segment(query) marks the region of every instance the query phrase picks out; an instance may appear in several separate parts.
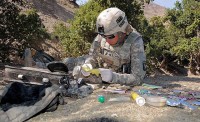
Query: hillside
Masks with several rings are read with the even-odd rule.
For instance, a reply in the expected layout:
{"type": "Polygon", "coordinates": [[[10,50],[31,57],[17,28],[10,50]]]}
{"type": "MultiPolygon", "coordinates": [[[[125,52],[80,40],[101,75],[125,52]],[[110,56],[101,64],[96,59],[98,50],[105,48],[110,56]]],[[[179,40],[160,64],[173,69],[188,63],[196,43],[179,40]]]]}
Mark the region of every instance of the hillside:
{"type": "Polygon", "coordinates": [[[50,33],[53,31],[53,27],[56,23],[63,22],[64,22],[68,27],[67,20],[72,19],[74,15],[74,11],[78,8],[78,5],[73,3],[74,2],[70,2],[70,0],[30,0],[29,2],[31,3],[33,7],[37,10],[39,15],[42,20],[45,27],[50,33]]]}
{"type": "MultiPolygon", "coordinates": [[[[63,23],[67,26],[69,26],[69,24],[67,22],[68,20],[73,19],[75,10],[79,7],[78,4],[74,3],[74,1],[70,0],[29,0],[28,2],[30,3],[31,7],[35,8],[38,12],[37,12],[40,17],[42,21],[42,22],[47,30],[48,33],[52,33],[53,31],[54,26],[59,23],[63,23]]],[[[63,51],[62,45],[60,41],[55,38],[54,39],[43,41],[41,41],[41,44],[33,46],[35,47],[33,48],[45,50],[44,51],[52,56],[57,60],[62,60],[63,57],[66,57],[64,52],[63,51]]]]}
{"type": "MultiPolygon", "coordinates": [[[[65,24],[67,26],[69,26],[70,25],[66,22],[70,19],[73,19],[75,10],[78,9],[79,6],[77,4],[70,0],[29,0],[29,1],[33,7],[37,10],[40,17],[41,18],[44,25],[48,32],[51,33],[53,32],[53,28],[56,24],[61,22],[65,24]]],[[[42,41],[38,48],[42,49],[46,52],[50,54],[58,60],[61,60],[62,57],[66,57],[65,54],[65,52],[63,52],[61,44],[57,39],[47,41],[43,42],[42,41]]],[[[151,3],[148,5],[146,4],[144,9],[144,13],[147,18],[148,19],[154,16],[163,16],[165,11],[165,8],[160,6],[153,3],[151,3]]]]}
{"type": "Polygon", "coordinates": [[[144,14],[145,16],[148,20],[153,17],[156,16],[164,16],[166,11],[166,8],[156,4],[152,2],[149,4],[145,4],[144,10],[144,14]]]}
{"type": "MultiPolygon", "coordinates": [[[[50,33],[53,31],[53,27],[56,23],[60,22],[64,22],[68,27],[68,25],[66,21],[73,18],[75,10],[78,9],[78,5],[73,2],[69,2],[72,0],[30,0],[31,4],[32,2],[33,7],[37,9],[38,13],[40,16],[43,22],[43,23],[47,29],[50,33]]],[[[144,10],[144,14],[147,19],[149,19],[153,17],[154,16],[164,16],[166,9],[167,8],[158,5],[154,3],[149,3],[151,4],[146,4],[144,10]]]]}

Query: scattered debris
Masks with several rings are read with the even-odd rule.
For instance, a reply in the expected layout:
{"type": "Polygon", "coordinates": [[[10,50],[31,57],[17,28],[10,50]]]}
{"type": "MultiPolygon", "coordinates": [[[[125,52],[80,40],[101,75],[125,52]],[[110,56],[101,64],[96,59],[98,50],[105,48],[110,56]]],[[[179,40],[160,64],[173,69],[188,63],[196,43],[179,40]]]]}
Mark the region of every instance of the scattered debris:
{"type": "Polygon", "coordinates": [[[98,100],[100,103],[104,103],[105,101],[105,97],[102,95],[98,95],[98,100]]]}
{"type": "Polygon", "coordinates": [[[114,90],[103,90],[107,93],[111,93],[118,94],[126,94],[128,92],[126,90],[116,89],[114,90]]]}
{"type": "Polygon", "coordinates": [[[167,99],[163,97],[159,96],[147,96],[145,99],[147,104],[154,106],[156,106],[161,107],[166,105],[166,103],[167,99]]]}
{"type": "Polygon", "coordinates": [[[195,110],[200,108],[197,107],[200,106],[200,101],[199,96],[200,98],[200,92],[194,91],[187,91],[189,90],[183,91],[185,90],[169,89],[171,90],[162,89],[162,86],[151,85],[147,84],[143,84],[142,86],[143,87],[138,90],[133,92],[133,88],[132,90],[128,89],[124,90],[120,89],[109,89],[109,87],[102,90],[106,93],[115,94],[117,94],[121,96],[111,98],[107,101],[114,101],[118,102],[123,101],[130,101],[130,97],[131,98],[137,102],[135,103],[141,106],[142,106],[146,103],[151,106],[162,107],[167,105],[169,106],[183,108],[191,110],[195,110]]]}
{"type": "Polygon", "coordinates": [[[152,85],[144,83],[141,85],[146,88],[153,89],[161,89],[163,87],[161,86],[152,85]]]}
{"type": "Polygon", "coordinates": [[[129,98],[131,97],[122,96],[118,96],[120,97],[111,98],[107,101],[114,102],[118,102],[123,101],[124,102],[132,100],[129,98]]]}
{"type": "Polygon", "coordinates": [[[116,114],[112,114],[111,117],[118,117],[118,115],[116,114]]]}
{"type": "Polygon", "coordinates": [[[142,106],[146,103],[144,98],[140,96],[135,92],[131,92],[131,96],[136,102],[139,106],[142,106]]]}

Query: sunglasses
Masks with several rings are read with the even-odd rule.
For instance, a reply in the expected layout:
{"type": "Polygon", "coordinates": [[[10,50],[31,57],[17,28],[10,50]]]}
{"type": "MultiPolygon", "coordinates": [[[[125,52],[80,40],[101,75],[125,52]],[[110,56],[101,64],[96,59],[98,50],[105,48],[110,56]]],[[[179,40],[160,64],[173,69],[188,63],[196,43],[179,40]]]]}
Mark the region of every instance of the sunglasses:
{"type": "Polygon", "coordinates": [[[113,35],[102,35],[102,37],[104,37],[106,39],[111,39],[115,38],[116,34],[111,34],[113,35]]]}

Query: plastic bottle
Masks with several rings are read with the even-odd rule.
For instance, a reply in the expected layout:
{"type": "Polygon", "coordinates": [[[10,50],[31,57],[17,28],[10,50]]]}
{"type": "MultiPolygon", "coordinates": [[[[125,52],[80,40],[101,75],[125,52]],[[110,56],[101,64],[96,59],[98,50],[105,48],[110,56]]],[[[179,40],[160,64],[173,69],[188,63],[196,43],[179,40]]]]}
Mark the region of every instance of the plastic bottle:
{"type": "Polygon", "coordinates": [[[131,92],[131,96],[136,102],[136,104],[140,105],[138,106],[143,106],[145,103],[145,99],[137,94],[136,92],[131,92]]]}
{"type": "Polygon", "coordinates": [[[124,101],[122,102],[130,101],[130,97],[122,96],[120,97],[111,98],[107,101],[117,102],[124,101]]]}
{"type": "Polygon", "coordinates": [[[25,67],[32,67],[32,56],[30,48],[26,48],[25,51],[25,67]]]}
{"type": "Polygon", "coordinates": [[[163,97],[159,96],[144,96],[145,100],[146,98],[146,103],[153,106],[158,106],[159,107],[167,105],[166,104],[167,99],[163,97]]]}

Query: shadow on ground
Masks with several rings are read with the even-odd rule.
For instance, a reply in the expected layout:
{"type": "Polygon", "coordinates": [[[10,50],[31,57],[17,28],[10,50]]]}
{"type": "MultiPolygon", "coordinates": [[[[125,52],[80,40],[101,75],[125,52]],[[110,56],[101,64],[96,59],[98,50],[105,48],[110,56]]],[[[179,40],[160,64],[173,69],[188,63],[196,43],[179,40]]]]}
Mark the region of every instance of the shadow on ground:
{"type": "MultiPolygon", "coordinates": [[[[154,122],[199,122],[200,120],[200,116],[199,118],[200,112],[200,110],[196,110],[192,111],[188,109],[184,109],[173,107],[171,107],[170,110],[164,112],[164,114],[163,112],[161,116],[156,117],[151,121],[154,122]]],[[[160,114],[159,112],[158,115],[160,114]]]]}
{"type": "MultiPolygon", "coordinates": [[[[82,120],[77,121],[75,120],[77,122],[121,122],[119,121],[118,120],[113,118],[102,117],[100,118],[94,118],[82,120]]],[[[72,121],[68,121],[70,122],[74,122],[73,119],[72,121]]]]}
{"type": "Polygon", "coordinates": [[[162,81],[174,82],[181,81],[187,81],[200,83],[200,77],[195,77],[181,76],[168,76],[162,75],[164,76],[160,75],[162,76],[151,77],[147,77],[145,80],[145,82],[154,81],[156,80],[157,82],[162,81]]]}
{"type": "Polygon", "coordinates": [[[157,76],[155,77],[149,77],[145,78],[144,83],[155,85],[158,85],[163,87],[164,88],[173,88],[182,87],[184,83],[186,86],[189,83],[197,84],[200,83],[200,77],[195,77],[179,76],[157,76]]]}

